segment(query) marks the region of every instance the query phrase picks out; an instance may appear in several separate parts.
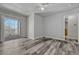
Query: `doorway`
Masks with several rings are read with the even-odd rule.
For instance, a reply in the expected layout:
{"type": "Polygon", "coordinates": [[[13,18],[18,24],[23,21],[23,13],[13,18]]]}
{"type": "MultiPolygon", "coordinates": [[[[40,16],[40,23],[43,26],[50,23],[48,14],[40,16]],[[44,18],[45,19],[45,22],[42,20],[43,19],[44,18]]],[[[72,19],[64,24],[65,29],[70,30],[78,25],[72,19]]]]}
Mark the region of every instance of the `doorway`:
{"type": "Polygon", "coordinates": [[[65,16],[65,40],[74,41],[78,42],[78,16],[76,15],[67,15],[69,16],[65,16]]]}
{"type": "Polygon", "coordinates": [[[67,40],[68,32],[68,19],[69,18],[65,17],[65,40],[67,40]]]}

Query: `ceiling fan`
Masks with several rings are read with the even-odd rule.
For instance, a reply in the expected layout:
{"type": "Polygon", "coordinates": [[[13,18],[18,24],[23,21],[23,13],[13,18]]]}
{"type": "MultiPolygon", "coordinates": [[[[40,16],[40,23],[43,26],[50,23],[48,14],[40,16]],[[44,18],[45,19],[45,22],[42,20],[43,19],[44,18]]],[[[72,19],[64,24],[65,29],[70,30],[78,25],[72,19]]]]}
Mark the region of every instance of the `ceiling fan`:
{"type": "Polygon", "coordinates": [[[49,3],[39,3],[38,5],[38,9],[42,11],[43,11],[47,8],[45,7],[48,7],[49,3]]]}

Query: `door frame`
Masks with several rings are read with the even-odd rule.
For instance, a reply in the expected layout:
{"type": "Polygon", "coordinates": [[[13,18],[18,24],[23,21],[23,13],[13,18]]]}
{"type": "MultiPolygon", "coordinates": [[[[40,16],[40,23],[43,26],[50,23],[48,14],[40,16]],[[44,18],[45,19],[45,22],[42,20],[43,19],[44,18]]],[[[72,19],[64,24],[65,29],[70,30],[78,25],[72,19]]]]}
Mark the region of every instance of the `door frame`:
{"type": "MultiPolygon", "coordinates": [[[[8,17],[8,16],[9,15],[1,15],[1,42],[4,42],[5,41],[4,34],[4,17],[8,17]]],[[[21,36],[21,23],[18,17],[15,17],[14,21],[15,19],[19,22],[18,25],[18,35],[21,36]]],[[[12,18],[14,17],[10,16],[9,17],[13,17],[12,18]]]]}
{"type": "MultiPolygon", "coordinates": [[[[65,37],[65,17],[68,16],[72,15],[76,15],[78,20],[77,21],[79,22],[79,17],[78,16],[79,14],[77,13],[73,13],[75,14],[69,14],[64,16],[64,39],[65,37]]],[[[79,35],[78,36],[78,44],[79,42],[79,35]]],[[[79,24],[78,25],[78,31],[79,29],[79,24]]],[[[77,32],[79,33],[79,31],[77,32]]]]}

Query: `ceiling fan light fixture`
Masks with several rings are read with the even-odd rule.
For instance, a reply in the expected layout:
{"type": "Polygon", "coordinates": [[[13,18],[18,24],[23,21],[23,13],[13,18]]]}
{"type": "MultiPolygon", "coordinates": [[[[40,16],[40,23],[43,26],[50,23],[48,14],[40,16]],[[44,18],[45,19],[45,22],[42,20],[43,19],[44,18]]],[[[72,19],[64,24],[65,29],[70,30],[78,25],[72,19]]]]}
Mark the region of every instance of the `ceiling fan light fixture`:
{"type": "Polygon", "coordinates": [[[46,9],[43,7],[39,8],[43,11],[46,9]]]}
{"type": "Polygon", "coordinates": [[[50,3],[40,3],[39,6],[39,10],[44,11],[47,7],[49,4],[50,3]]]}

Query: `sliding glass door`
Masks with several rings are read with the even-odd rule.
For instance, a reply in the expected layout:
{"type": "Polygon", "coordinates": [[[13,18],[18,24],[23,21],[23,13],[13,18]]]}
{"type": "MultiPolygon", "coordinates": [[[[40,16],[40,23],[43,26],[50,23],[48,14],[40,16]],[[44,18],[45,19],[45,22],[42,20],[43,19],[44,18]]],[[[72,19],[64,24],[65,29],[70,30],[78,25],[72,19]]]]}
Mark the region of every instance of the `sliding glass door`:
{"type": "Polygon", "coordinates": [[[20,37],[20,23],[17,19],[8,17],[5,17],[4,20],[4,36],[5,40],[9,40],[20,37]]]}

